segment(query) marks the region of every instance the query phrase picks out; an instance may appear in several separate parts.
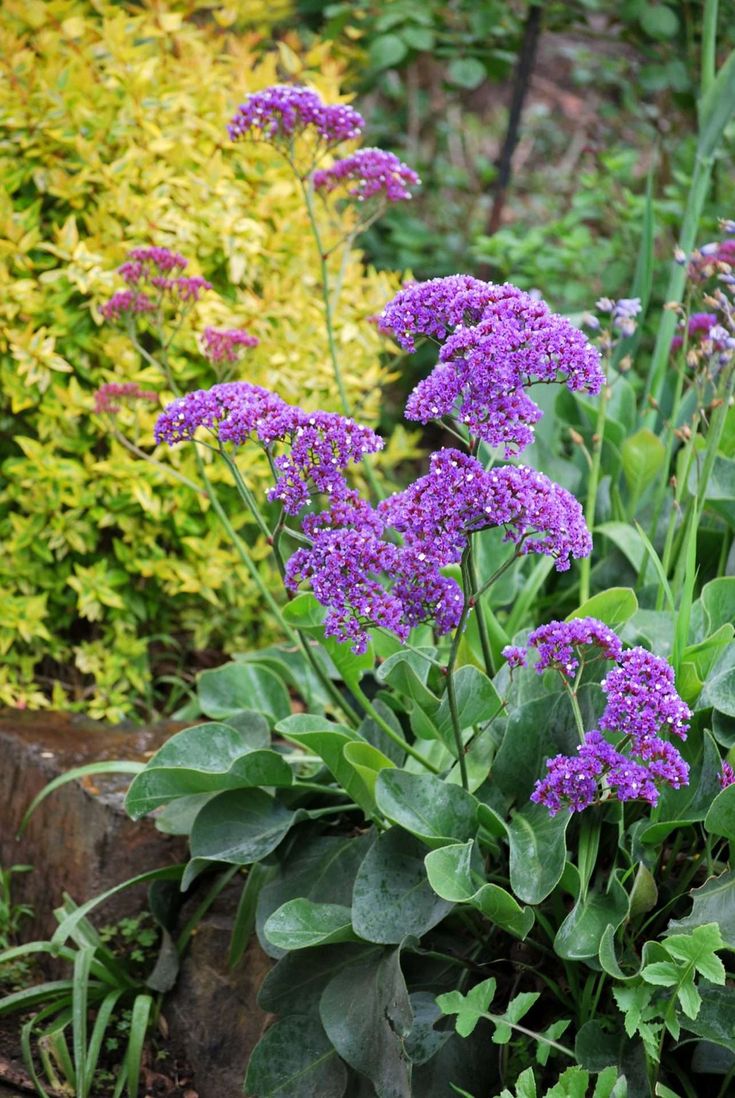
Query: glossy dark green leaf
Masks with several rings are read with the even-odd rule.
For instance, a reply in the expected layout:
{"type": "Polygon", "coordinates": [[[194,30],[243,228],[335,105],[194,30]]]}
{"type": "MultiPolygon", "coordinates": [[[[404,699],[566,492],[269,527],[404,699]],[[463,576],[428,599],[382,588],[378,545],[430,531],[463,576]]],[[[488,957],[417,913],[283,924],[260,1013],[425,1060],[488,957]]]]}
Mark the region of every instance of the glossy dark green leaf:
{"type": "Polygon", "coordinates": [[[268,668],[233,661],[220,667],[202,672],[197,679],[197,694],[202,711],[207,716],[216,720],[221,720],[244,709],[264,714],[271,726],[292,712],[287,690],[281,679],[268,668]]]}
{"type": "Polygon", "coordinates": [[[357,962],[376,963],[382,954],[382,947],[363,943],[342,943],[286,953],[267,974],[258,993],[258,1004],[262,1010],[281,1015],[297,1013],[317,1014],[319,1000],[326,984],[338,973],[357,962]]]}
{"type": "Polygon", "coordinates": [[[412,1098],[411,1079],[411,1064],[404,1044],[414,1024],[408,993],[400,965],[399,949],[385,951],[377,963],[356,964],[338,973],[325,988],[320,1001],[320,1015],[325,1031],[340,1056],[351,1066],[371,1080],[378,1098],[412,1098]]]}
{"type": "Polygon", "coordinates": [[[729,576],[722,576],[710,581],[703,586],[701,594],[702,603],[707,616],[709,628],[706,632],[710,634],[715,633],[723,624],[732,624],[735,620],[735,577],[729,576]]]}
{"type": "MultiPolygon", "coordinates": [[[[130,785],[124,804],[133,820],[178,797],[219,792],[229,789],[263,786],[289,786],[292,782],[292,770],[279,754],[271,750],[253,750],[242,733],[222,723],[212,722],[183,730],[167,741],[130,785]]],[[[252,714],[258,722],[265,722],[259,714],[252,714]]]]}
{"type": "Polygon", "coordinates": [[[544,806],[530,803],[513,815],[508,828],[508,837],[510,849],[510,881],[512,890],[521,901],[528,904],[538,904],[552,892],[563,873],[566,855],[565,837],[570,817],[569,810],[562,810],[553,818],[544,806]]]}
{"type": "MultiPolygon", "coordinates": [[[[361,724],[358,730],[358,735],[367,742],[377,748],[397,766],[401,766],[405,763],[406,753],[401,746],[388,736],[384,730],[369,714],[361,724]]],[[[394,711],[378,696],[373,701],[373,706],[387,724],[399,735],[403,736],[403,731],[399,720],[394,711]]]]}
{"type": "Polygon", "coordinates": [[[357,938],[352,928],[350,908],[340,904],[321,903],[305,898],[296,898],[288,901],[269,916],[264,927],[265,935],[271,943],[280,949],[288,951],[348,941],[353,941],[357,938]]]}
{"type": "Polygon", "coordinates": [[[362,780],[369,794],[371,807],[374,803],[376,783],[380,774],[386,769],[390,770],[395,768],[393,761],[381,751],[367,742],[355,741],[345,745],[342,752],[344,760],[348,763],[362,780]]]}
{"type": "Polygon", "coordinates": [[[260,789],[229,790],[211,799],[201,810],[195,820],[191,837],[191,850],[192,860],[187,867],[182,884],[184,889],[202,867],[202,863],[217,861],[240,865],[246,865],[260,860],[276,848],[296,821],[306,817],[305,813],[287,808],[273,797],[260,789]]]}
{"type": "Polygon", "coordinates": [[[419,652],[431,657],[436,657],[436,648],[432,646],[415,650],[404,649],[390,656],[378,669],[376,675],[378,681],[390,686],[399,693],[415,701],[429,713],[438,708],[439,700],[426,685],[430,664],[419,652]]]}
{"type": "Polygon", "coordinates": [[[431,1060],[439,1050],[452,1036],[451,1030],[436,1030],[436,1023],[444,1016],[436,1003],[436,998],[433,992],[420,991],[410,994],[410,1002],[413,1018],[413,1024],[405,1043],[406,1051],[413,1065],[421,1065],[431,1060]]]}
{"type": "Polygon", "coordinates": [[[424,863],[425,847],[416,839],[397,828],[380,834],[364,859],[356,876],[352,901],[353,927],[358,935],[368,941],[385,944],[400,943],[408,934],[420,937],[444,918],[453,905],[439,898],[432,889],[427,878],[424,863]]]}
{"type": "Polygon", "coordinates": [[[314,1015],[290,1015],[269,1027],[251,1054],[244,1088],[245,1094],[254,1098],[315,1098],[343,1098],[347,1084],[347,1071],[331,1044],[318,1018],[314,1015]]]}
{"type": "Polygon", "coordinates": [[[356,873],[370,843],[370,836],[366,834],[355,836],[336,836],[307,834],[296,838],[282,857],[273,877],[263,887],[258,898],[256,913],[256,928],[261,945],[270,956],[280,956],[283,951],[272,946],[265,937],[263,928],[269,916],[288,901],[301,897],[325,903],[350,906],[356,873]]]}
{"type": "Polygon", "coordinates": [[[522,939],[526,937],[534,923],[534,912],[529,908],[520,906],[512,895],[496,883],[487,883],[476,867],[483,865],[472,839],[468,842],[445,846],[428,854],[425,860],[427,875],[434,891],[445,900],[455,903],[468,903],[479,911],[489,920],[508,932],[522,939]]]}
{"type": "MultiPolygon", "coordinates": [[[[493,787],[509,801],[524,806],[528,801],[536,781],[546,773],[545,760],[559,753],[574,754],[579,741],[568,696],[561,693],[550,694],[546,693],[513,709],[507,721],[504,736],[493,765],[493,787]]],[[[532,672],[533,678],[538,683],[541,677],[532,672]]]]}
{"type": "Polygon", "coordinates": [[[735,1053],[735,987],[722,988],[700,984],[698,989],[702,1002],[696,1018],[692,1019],[682,1014],[680,1018],[683,1028],[735,1053]]]}
{"type": "Polygon", "coordinates": [[[718,876],[709,878],[701,887],[692,890],[689,894],[693,901],[692,911],[687,917],[669,922],[667,934],[689,933],[698,927],[714,922],[718,924],[723,939],[729,947],[735,949],[735,871],[730,870],[718,876]]]}
{"type": "Polygon", "coordinates": [[[478,803],[475,798],[460,787],[446,782],[431,774],[415,774],[405,770],[393,769],[380,772],[376,787],[376,803],[381,813],[388,819],[414,835],[432,849],[454,842],[461,842],[473,836],[477,829],[477,815],[478,803]]]}
{"type": "Polygon", "coordinates": [[[602,937],[609,926],[616,930],[628,915],[629,903],[627,894],[616,875],[611,875],[606,892],[592,890],[579,897],[572,910],[566,917],[559,928],[554,941],[554,950],[562,958],[568,960],[584,960],[597,957],[602,937]]]}

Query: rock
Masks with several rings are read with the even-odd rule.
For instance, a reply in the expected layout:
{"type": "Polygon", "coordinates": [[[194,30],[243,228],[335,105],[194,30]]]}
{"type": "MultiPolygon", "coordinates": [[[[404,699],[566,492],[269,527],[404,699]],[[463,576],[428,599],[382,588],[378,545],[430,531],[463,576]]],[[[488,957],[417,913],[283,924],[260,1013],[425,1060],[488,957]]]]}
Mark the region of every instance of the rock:
{"type": "MultiPolygon", "coordinates": [[[[144,871],[186,860],[186,841],[159,833],[150,818],[133,823],[123,810],[123,799],[130,775],[102,775],[76,780],[57,789],[37,808],[19,842],[16,838],[17,828],[28,805],[48,782],[74,767],[102,760],[146,760],[179,726],[170,723],[141,728],[111,727],[72,715],[44,712],[2,710],[0,715],[0,865],[30,864],[34,871],[12,876],[12,902],[30,904],[35,914],[22,925],[23,940],[49,937],[57,925],[52,912],[67,891],[78,904],[144,871]]],[[[99,909],[104,922],[109,923],[143,908],[144,889],[123,891],[99,909]]]]}
{"type": "Polygon", "coordinates": [[[166,1000],[163,1013],[169,1025],[172,1046],[186,1056],[194,1071],[194,1088],[200,1098],[228,1098],[243,1094],[243,1082],[250,1054],[272,1017],[261,1010],[256,1003],[257,991],[272,962],[261,950],[256,939],[252,938],[243,957],[232,972],[228,972],[227,961],[235,912],[243,882],[239,879],[225,889],[215,906],[203,919],[192,938],[181,968],[176,986],[166,1000]]]}

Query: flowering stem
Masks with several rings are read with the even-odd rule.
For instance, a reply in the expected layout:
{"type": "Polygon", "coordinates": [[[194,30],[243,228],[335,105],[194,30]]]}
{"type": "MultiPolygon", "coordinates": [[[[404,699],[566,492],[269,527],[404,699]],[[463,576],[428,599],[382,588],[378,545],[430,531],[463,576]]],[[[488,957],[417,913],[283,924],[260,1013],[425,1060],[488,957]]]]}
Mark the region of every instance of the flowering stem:
{"type": "Polygon", "coordinates": [[[577,692],[576,688],[571,686],[565,680],[565,685],[570,701],[580,742],[584,743],[586,733],[582,716],[579,704],[577,692]]]}
{"type": "Polygon", "coordinates": [[[358,685],[355,683],[350,686],[352,692],[364,710],[392,741],[404,751],[427,769],[435,774],[439,774],[439,769],[425,758],[405,740],[403,736],[396,732],[373,705],[358,685]]]}
{"type": "MultiPolygon", "coordinates": [[[[454,672],[460,644],[463,634],[474,600],[477,596],[472,596],[469,588],[465,582],[464,600],[461,616],[454,634],[448,662],[446,669],[447,685],[447,695],[453,733],[459,766],[461,782],[464,789],[468,790],[469,786],[464,746],[462,740],[461,727],[454,678],[454,672]]],[[[463,577],[467,578],[469,548],[469,544],[464,551],[461,564],[463,577]]]]}
{"type": "Polygon", "coordinates": [[[261,532],[270,544],[272,543],[272,534],[259,511],[255,500],[245,482],[235,461],[228,455],[224,449],[220,448],[219,453],[229,468],[233,476],[238,492],[250,511],[261,532]]]}
{"type": "Polygon", "coordinates": [[[134,444],[115,428],[112,428],[112,435],[117,442],[138,458],[157,468],[177,480],[196,493],[202,495],[206,495],[206,491],[172,466],[164,464],[134,444]]]}
{"type": "MultiPolygon", "coordinates": [[[[587,496],[585,508],[585,520],[590,533],[594,525],[596,501],[600,476],[602,449],[605,427],[607,404],[610,393],[608,385],[604,384],[601,394],[593,442],[592,462],[588,479],[587,496]]],[[[591,554],[580,561],[580,579],[579,600],[580,606],[590,598],[591,554]]]]}
{"type": "MultiPolygon", "coordinates": [[[[475,595],[475,607],[481,646],[487,675],[491,678],[496,670],[481,596],[475,595]]],[[[468,539],[467,554],[467,578],[469,586],[465,589],[472,591],[477,589],[478,585],[476,563],[472,545],[473,539],[471,534],[468,539]]]]}

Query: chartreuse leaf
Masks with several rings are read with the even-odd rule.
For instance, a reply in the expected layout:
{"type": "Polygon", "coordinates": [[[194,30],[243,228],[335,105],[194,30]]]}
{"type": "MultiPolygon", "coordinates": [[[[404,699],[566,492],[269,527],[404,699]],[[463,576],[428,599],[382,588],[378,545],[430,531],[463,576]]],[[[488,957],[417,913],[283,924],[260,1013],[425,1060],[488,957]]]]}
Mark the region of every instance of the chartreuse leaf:
{"type": "Polygon", "coordinates": [[[424,863],[425,848],[417,839],[396,827],[379,835],[365,857],[357,873],[353,892],[352,915],[354,929],[359,936],[368,941],[385,944],[400,943],[408,934],[420,937],[444,918],[452,908],[452,904],[439,898],[429,884],[424,863]]]}
{"type": "Polygon", "coordinates": [[[245,1093],[263,1098],[326,1098],[343,1098],[347,1085],[347,1071],[326,1034],[318,1016],[312,1013],[289,1015],[268,1028],[250,1056],[245,1083],[245,1093]]]}
{"type": "Polygon", "coordinates": [[[375,792],[378,809],[389,820],[414,835],[432,849],[469,838],[476,833],[478,803],[475,797],[458,786],[446,782],[431,774],[416,774],[400,769],[382,770],[378,777],[375,792]]]}
{"type": "Polygon", "coordinates": [[[401,969],[399,949],[385,950],[378,962],[356,963],[338,973],[327,984],[320,999],[319,1012],[325,1031],[341,1058],[371,1081],[378,1098],[411,1098],[411,1065],[406,1048],[406,1040],[413,1026],[413,1016],[409,996],[401,969]]]}
{"type": "Polygon", "coordinates": [[[538,904],[552,892],[562,875],[566,858],[566,846],[565,839],[570,817],[569,810],[564,810],[552,817],[544,806],[531,803],[519,811],[515,812],[508,826],[508,837],[510,849],[510,881],[512,890],[521,901],[528,904],[538,904]]]}
{"type": "Polygon", "coordinates": [[[507,1044],[512,1036],[511,1024],[520,1022],[540,997],[540,993],[523,992],[514,997],[509,1003],[504,1014],[499,1016],[492,1038],[493,1043],[500,1044],[507,1044]]]}
{"type": "Polygon", "coordinates": [[[437,997],[436,1002],[444,1015],[456,1015],[455,1027],[460,1036],[467,1037],[473,1032],[480,1020],[486,1017],[496,992],[496,980],[491,977],[474,986],[466,995],[457,990],[445,993],[437,997]]]}
{"type": "Polygon", "coordinates": [[[473,854],[478,864],[483,864],[476,853],[474,839],[464,843],[449,845],[433,851],[426,856],[425,862],[428,879],[435,892],[444,899],[456,903],[469,903],[495,924],[522,939],[526,937],[534,922],[534,914],[531,908],[520,906],[512,895],[497,884],[485,882],[482,876],[473,866],[473,854]]]}
{"type": "Polygon", "coordinates": [[[430,715],[439,707],[439,699],[426,685],[430,663],[424,656],[434,657],[437,650],[433,647],[425,647],[414,650],[404,649],[389,656],[377,670],[376,677],[379,682],[390,686],[400,694],[414,701],[430,715]]]}
{"type": "Polygon", "coordinates": [[[287,951],[347,941],[358,940],[352,928],[350,908],[338,904],[320,903],[304,898],[296,898],[285,903],[272,914],[265,923],[264,932],[269,941],[279,948],[287,951]]]}
{"type": "Polygon", "coordinates": [[[223,862],[239,865],[246,865],[260,861],[276,848],[296,821],[307,818],[307,813],[290,809],[261,789],[226,790],[206,803],[195,819],[190,842],[192,856],[182,881],[182,889],[187,886],[208,862],[223,862]]]}
{"type": "Polygon", "coordinates": [[[643,427],[636,433],[627,437],[622,443],[620,448],[623,471],[633,501],[637,501],[646,489],[658,475],[666,458],[666,449],[661,439],[648,428],[643,427]]]}
{"type": "MultiPolygon", "coordinates": [[[[124,803],[133,820],[178,797],[218,792],[228,789],[264,786],[289,786],[292,782],[291,768],[276,751],[252,749],[243,733],[221,723],[214,722],[185,729],[169,739],[131,783],[124,803]]],[[[263,717],[254,713],[252,719],[265,725],[263,717]]]]}
{"type": "Polygon", "coordinates": [[[577,618],[591,616],[596,618],[613,628],[623,625],[635,614],[638,608],[638,602],[635,593],[631,588],[623,587],[614,587],[598,593],[588,599],[579,607],[566,617],[567,621],[577,618]]]}
{"type": "Polygon", "coordinates": [[[202,712],[211,719],[220,720],[243,710],[255,711],[263,714],[271,726],[291,713],[291,706],[286,688],[281,679],[272,671],[265,667],[233,661],[220,667],[202,672],[197,679],[197,693],[202,712]]]}

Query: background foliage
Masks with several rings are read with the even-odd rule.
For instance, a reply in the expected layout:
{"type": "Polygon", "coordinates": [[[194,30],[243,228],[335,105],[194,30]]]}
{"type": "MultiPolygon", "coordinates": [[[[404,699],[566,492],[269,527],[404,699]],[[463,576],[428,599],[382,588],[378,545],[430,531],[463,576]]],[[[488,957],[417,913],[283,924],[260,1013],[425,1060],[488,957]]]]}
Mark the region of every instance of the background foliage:
{"type": "MultiPolygon", "coordinates": [[[[0,463],[0,509],[2,620],[0,627],[0,703],[74,707],[114,720],[152,703],[152,648],[169,651],[243,646],[257,630],[251,588],[234,572],[232,552],[202,501],[185,486],[125,450],[109,435],[106,421],[93,414],[93,392],[104,381],[136,380],[145,388],[160,388],[160,379],[130,348],[125,335],[102,323],[98,305],[122,285],[114,272],[130,246],[173,243],[216,288],[194,311],[191,327],[245,325],[261,342],[247,360],[248,377],[312,406],[335,407],[312,244],[303,210],[288,172],[261,148],[231,149],[224,126],[244,94],[285,77],[310,81],[329,101],[338,101],[343,65],[318,41],[302,51],[296,34],[287,34],[271,51],[270,23],[286,14],[288,5],[242,3],[197,15],[193,4],[29,3],[10,0],[0,18],[2,65],[0,167],[5,187],[0,199],[0,463]]],[[[367,320],[390,296],[395,282],[363,268],[356,253],[346,271],[337,324],[353,399],[363,420],[375,421],[385,371],[377,354],[383,342],[367,320]]],[[[174,366],[181,387],[193,388],[215,380],[187,330],[174,366]]],[[[150,450],[155,409],[124,412],[122,428],[140,447],[150,450]]],[[[249,541],[255,541],[250,520],[231,508],[235,524],[249,541]]],[[[183,473],[193,467],[190,453],[172,458],[183,473]]]]}

